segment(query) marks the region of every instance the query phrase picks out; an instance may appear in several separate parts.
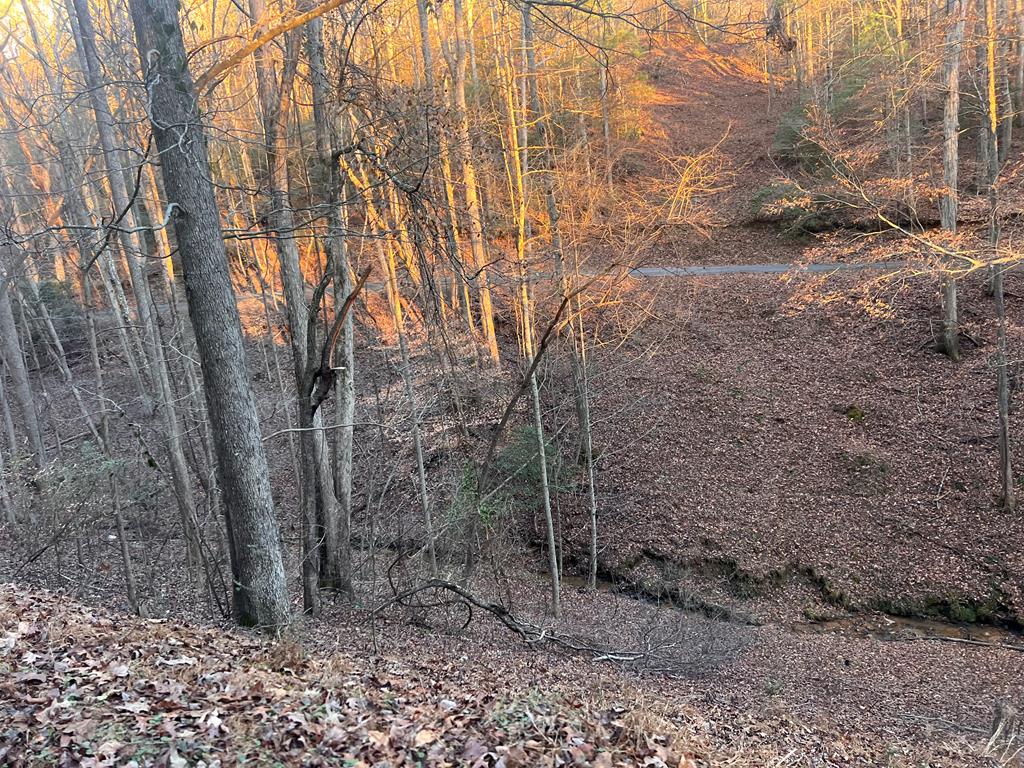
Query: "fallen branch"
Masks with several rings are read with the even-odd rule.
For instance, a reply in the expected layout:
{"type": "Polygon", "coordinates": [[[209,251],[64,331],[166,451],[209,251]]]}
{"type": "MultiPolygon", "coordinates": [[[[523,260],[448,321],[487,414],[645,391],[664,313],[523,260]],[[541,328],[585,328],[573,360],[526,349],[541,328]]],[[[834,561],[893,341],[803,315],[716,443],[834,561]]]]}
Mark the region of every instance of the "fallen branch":
{"type": "MultiPolygon", "coordinates": [[[[642,651],[629,651],[592,645],[572,636],[561,634],[518,617],[503,605],[480,598],[457,584],[439,579],[433,579],[398,593],[392,598],[374,609],[370,616],[376,616],[388,607],[395,604],[415,609],[424,609],[448,603],[426,603],[410,602],[410,599],[421,593],[434,590],[446,591],[455,595],[467,605],[488,613],[530,646],[552,645],[571,652],[588,654],[594,661],[612,661],[624,663],[634,663],[656,659],[657,655],[648,650],[642,651]]],[[[462,628],[468,627],[472,617],[471,613],[462,628]]],[[[674,662],[673,667],[683,662],[674,662]]],[[[670,671],[670,667],[662,671],[670,671]]]]}

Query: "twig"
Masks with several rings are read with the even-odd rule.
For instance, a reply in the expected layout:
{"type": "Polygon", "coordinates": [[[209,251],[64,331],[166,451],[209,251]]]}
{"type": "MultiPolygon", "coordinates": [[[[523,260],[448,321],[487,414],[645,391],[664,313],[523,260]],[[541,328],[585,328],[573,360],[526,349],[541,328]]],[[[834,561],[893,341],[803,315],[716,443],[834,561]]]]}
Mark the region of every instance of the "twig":
{"type": "Polygon", "coordinates": [[[1024,646],[1020,645],[1001,643],[963,638],[950,637],[931,635],[927,635],[918,639],[925,640],[947,642],[996,648],[1020,652],[1024,652],[1024,646]]]}

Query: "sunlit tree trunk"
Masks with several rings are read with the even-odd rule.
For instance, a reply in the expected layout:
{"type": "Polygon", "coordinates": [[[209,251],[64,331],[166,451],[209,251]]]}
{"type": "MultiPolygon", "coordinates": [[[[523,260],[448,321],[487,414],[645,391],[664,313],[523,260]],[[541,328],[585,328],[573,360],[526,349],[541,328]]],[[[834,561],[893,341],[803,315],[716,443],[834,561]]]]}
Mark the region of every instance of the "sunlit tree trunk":
{"type": "MultiPolygon", "coordinates": [[[[563,300],[569,300],[574,290],[566,270],[560,223],[559,207],[555,182],[554,135],[550,120],[544,112],[540,99],[531,6],[528,2],[523,5],[523,29],[529,99],[528,122],[538,121],[543,129],[545,144],[542,154],[544,165],[543,180],[551,249],[554,260],[554,271],[563,300]]],[[[575,402],[587,472],[593,543],[589,573],[594,573],[596,569],[596,503],[595,499],[591,423],[591,411],[586,382],[586,377],[580,356],[580,340],[577,336],[578,325],[570,322],[571,341],[570,348],[570,366],[573,380],[575,402]]]]}
{"type": "MultiPolygon", "coordinates": [[[[998,156],[1000,167],[1006,162],[1012,143],[1014,116],[1013,100],[1010,79],[1009,56],[1011,46],[1003,33],[997,43],[998,96],[997,100],[998,112],[998,156]]],[[[1011,25],[1007,4],[1007,0],[999,0],[996,10],[996,24],[1002,29],[1009,29],[1011,25]]]]}
{"type": "MultiPolygon", "coordinates": [[[[505,91],[508,126],[510,193],[516,207],[516,234],[517,262],[519,269],[519,299],[521,318],[520,336],[529,377],[532,419],[540,479],[540,491],[544,517],[551,589],[551,612],[556,619],[561,617],[561,578],[548,472],[547,445],[543,421],[539,389],[533,364],[535,354],[533,313],[530,293],[528,257],[530,233],[529,228],[526,180],[529,169],[527,120],[530,111],[529,102],[530,78],[523,78],[520,84],[517,108],[515,66],[510,62],[505,91]]],[[[523,53],[523,69],[529,71],[528,59],[533,40],[529,20],[530,8],[528,4],[523,6],[520,34],[520,46],[523,53]]]]}
{"type": "Polygon", "coordinates": [[[1015,119],[1019,127],[1024,125],[1024,0],[1015,0],[1014,11],[1015,38],[1016,48],[1014,100],[1015,112],[1015,119]]]}
{"type": "MultiPolygon", "coordinates": [[[[352,510],[354,421],[355,417],[354,353],[353,321],[350,314],[344,321],[339,354],[341,369],[336,379],[337,417],[341,427],[335,430],[334,488],[338,503],[324,508],[325,548],[321,582],[326,586],[352,594],[349,532],[352,510]]],[[[324,193],[327,210],[327,236],[325,242],[328,255],[327,269],[333,274],[335,307],[339,308],[352,289],[345,225],[344,190],[338,162],[333,156],[338,150],[338,119],[331,106],[329,83],[325,61],[322,20],[316,19],[308,25],[306,32],[312,91],[312,101],[317,147],[325,183],[324,193]]]]}
{"type": "Polygon", "coordinates": [[[466,58],[465,39],[470,33],[463,12],[463,0],[452,0],[455,41],[455,74],[452,92],[458,144],[458,155],[461,166],[468,218],[468,232],[472,257],[470,266],[471,278],[480,302],[480,322],[486,346],[492,362],[496,365],[501,361],[494,324],[494,313],[491,295],[488,261],[484,240],[483,217],[469,126],[469,116],[466,98],[466,58]]]}
{"type": "MultiPolygon", "coordinates": [[[[944,79],[946,90],[943,126],[943,174],[944,190],[939,204],[942,229],[953,235],[957,229],[958,204],[960,69],[963,43],[967,0],[953,0],[950,9],[952,21],[946,36],[944,79]]],[[[940,286],[943,314],[941,344],[943,351],[953,360],[959,360],[958,294],[955,279],[947,270],[952,266],[946,258],[940,278],[940,286]]]]}

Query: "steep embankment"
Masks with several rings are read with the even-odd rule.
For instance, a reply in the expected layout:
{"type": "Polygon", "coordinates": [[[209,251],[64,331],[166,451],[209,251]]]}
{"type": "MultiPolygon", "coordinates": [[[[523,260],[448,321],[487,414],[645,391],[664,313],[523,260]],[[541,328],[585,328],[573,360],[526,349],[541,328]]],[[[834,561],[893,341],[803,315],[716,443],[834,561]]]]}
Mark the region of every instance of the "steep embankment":
{"type": "Polygon", "coordinates": [[[793,95],[770,88],[762,71],[750,63],[753,45],[736,47],[723,44],[706,47],[689,38],[682,38],[655,50],[642,68],[653,90],[645,110],[647,126],[643,140],[623,149],[623,184],[643,195],[649,191],[652,179],[669,179],[694,192],[692,222],[700,226],[684,224],[667,232],[652,258],[660,266],[760,262],[792,262],[801,260],[805,246],[777,236],[771,228],[752,221],[752,197],[781,173],[770,153],[777,119],[791,104],[793,95]],[[697,177],[683,177],[678,171],[687,167],[686,160],[710,154],[697,177]]]}
{"type": "MultiPolygon", "coordinates": [[[[888,284],[868,293],[850,277],[788,284],[776,277],[734,276],[686,281],[677,279],[654,304],[658,311],[615,354],[643,358],[645,364],[614,368],[607,357],[596,364],[615,375],[594,377],[598,409],[615,416],[599,424],[597,444],[606,447],[599,479],[604,525],[603,567],[621,578],[662,584],[772,616],[817,616],[852,607],[920,614],[933,613],[964,621],[1017,621],[1024,610],[1021,516],[1000,510],[994,495],[997,487],[994,376],[989,363],[994,339],[990,302],[976,285],[964,295],[965,321],[980,346],[971,345],[961,363],[953,364],[929,348],[929,285],[920,281],[888,284]]],[[[1024,310],[1013,278],[1009,311],[1024,310]]],[[[1013,328],[1014,349],[1020,351],[1020,332],[1013,328]]],[[[1014,413],[1015,431],[1024,426],[1014,413]]]]}
{"type": "Polygon", "coordinates": [[[252,636],[170,622],[139,619],[83,606],[47,592],[28,592],[0,585],[0,763],[13,766],[76,765],[302,765],[533,766],[544,765],[672,767],[798,765],[841,766],[918,766],[922,757],[935,766],[995,765],[962,744],[936,743],[924,749],[889,739],[871,744],[848,734],[818,729],[783,714],[730,711],[684,704],[685,690],[672,701],[623,680],[600,697],[569,663],[554,663],[541,652],[528,652],[529,664],[506,651],[490,670],[476,670],[470,658],[366,658],[340,653],[307,655],[295,642],[271,643],[252,636]]]}

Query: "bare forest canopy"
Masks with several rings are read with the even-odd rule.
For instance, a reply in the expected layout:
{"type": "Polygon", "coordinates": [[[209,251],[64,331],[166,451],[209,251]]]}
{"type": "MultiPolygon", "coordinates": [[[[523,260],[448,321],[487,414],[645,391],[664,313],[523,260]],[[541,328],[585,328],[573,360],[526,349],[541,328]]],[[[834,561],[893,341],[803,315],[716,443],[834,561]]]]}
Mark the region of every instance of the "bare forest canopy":
{"type": "Polygon", "coordinates": [[[881,613],[1020,630],[1024,625],[1014,401],[1022,342],[1013,283],[1024,211],[1019,125],[1024,124],[1024,6],[1003,0],[714,0],[308,0],[0,0],[0,496],[5,578],[61,589],[144,616],[184,615],[294,635],[326,612],[372,628],[396,615],[425,626],[438,615],[461,632],[482,617],[526,645],[671,675],[689,669],[680,640],[580,634],[563,613],[574,584],[601,595],[601,584],[734,626],[881,613]]]}

